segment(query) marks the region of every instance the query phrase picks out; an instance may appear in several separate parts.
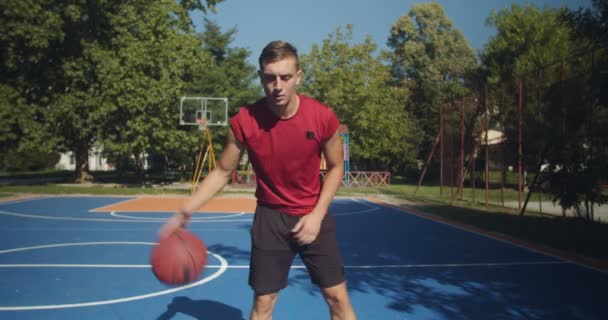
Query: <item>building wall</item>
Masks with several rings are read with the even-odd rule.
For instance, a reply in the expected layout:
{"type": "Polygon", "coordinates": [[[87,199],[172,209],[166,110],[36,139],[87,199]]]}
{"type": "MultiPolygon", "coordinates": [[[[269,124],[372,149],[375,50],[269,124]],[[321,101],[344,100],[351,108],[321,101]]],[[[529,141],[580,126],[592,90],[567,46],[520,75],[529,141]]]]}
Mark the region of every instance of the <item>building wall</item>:
{"type": "MultiPolygon", "coordinates": [[[[114,166],[108,162],[106,158],[102,157],[101,152],[101,148],[95,147],[89,151],[89,170],[94,171],[110,171],[114,170],[114,166]]],[[[76,170],[75,158],[74,153],[70,151],[71,152],[61,153],[59,162],[55,166],[56,169],[63,170],[76,170]]]]}

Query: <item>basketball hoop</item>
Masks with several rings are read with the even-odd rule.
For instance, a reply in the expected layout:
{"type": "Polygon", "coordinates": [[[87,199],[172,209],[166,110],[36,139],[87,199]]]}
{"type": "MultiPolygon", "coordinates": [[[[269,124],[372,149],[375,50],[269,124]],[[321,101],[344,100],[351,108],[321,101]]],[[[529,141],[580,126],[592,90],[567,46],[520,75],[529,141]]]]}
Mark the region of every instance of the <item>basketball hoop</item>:
{"type": "Polygon", "coordinates": [[[201,130],[205,130],[208,124],[208,119],[204,118],[198,118],[196,121],[198,125],[200,131],[201,130]]]}

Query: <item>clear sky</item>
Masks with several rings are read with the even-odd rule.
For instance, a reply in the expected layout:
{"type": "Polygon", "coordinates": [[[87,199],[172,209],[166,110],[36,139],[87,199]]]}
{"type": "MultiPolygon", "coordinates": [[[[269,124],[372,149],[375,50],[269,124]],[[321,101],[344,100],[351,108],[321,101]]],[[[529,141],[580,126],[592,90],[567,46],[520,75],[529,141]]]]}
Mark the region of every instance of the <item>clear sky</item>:
{"type": "MultiPolygon", "coordinates": [[[[385,48],[391,26],[400,16],[408,13],[412,5],[422,1],[400,0],[225,0],[217,6],[217,14],[210,13],[208,17],[220,25],[224,31],[237,26],[237,33],[234,38],[233,46],[246,48],[251,51],[250,62],[255,63],[263,47],[272,40],[285,40],[296,46],[300,53],[308,53],[313,44],[318,44],[337,28],[352,24],[354,43],[361,43],[366,35],[371,35],[380,48],[385,48]]],[[[589,7],[592,0],[438,0],[453,23],[453,27],[460,30],[476,52],[482,49],[490,36],[495,34],[495,29],[485,26],[485,21],[492,10],[497,11],[514,3],[520,4],[531,3],[539,7],[563,7],[578,8],[582,6],[589,7]]],[[[202,23],[202,14],[195,14],[193,17],[200,32],[202,23]]]]}

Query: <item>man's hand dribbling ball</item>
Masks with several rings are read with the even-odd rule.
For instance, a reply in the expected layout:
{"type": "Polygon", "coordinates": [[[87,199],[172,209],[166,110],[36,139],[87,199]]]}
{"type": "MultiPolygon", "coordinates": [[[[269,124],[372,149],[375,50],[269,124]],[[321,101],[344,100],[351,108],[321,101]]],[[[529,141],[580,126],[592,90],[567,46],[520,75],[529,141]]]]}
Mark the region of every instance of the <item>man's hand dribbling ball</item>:
{"type": "Polygon", "coordinates": [[[191,214],[183,209],[181,209],[175,213],[161,228],[159,232],[159,239],[164,239],[168,237],[176,231],[183,227],[184,227],[188,224],[191,214]]]}

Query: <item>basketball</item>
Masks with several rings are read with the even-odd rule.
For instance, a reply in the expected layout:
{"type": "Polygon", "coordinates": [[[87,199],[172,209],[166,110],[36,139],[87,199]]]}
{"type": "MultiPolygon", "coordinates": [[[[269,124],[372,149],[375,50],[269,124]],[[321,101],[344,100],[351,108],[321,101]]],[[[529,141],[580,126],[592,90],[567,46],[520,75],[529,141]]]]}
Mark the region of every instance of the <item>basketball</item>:
{"type": "Polygon", "coordinates": [[[207,262],[207,249],[203,241],[194,234],[184,229],[180,229],[167,237],[161,240],[153,248],[151,254],[151,261],[152,271],[156,278],[163,283],[170,285],[182,285],[193,282],[196,280],[203,270],[207,262]]]}

